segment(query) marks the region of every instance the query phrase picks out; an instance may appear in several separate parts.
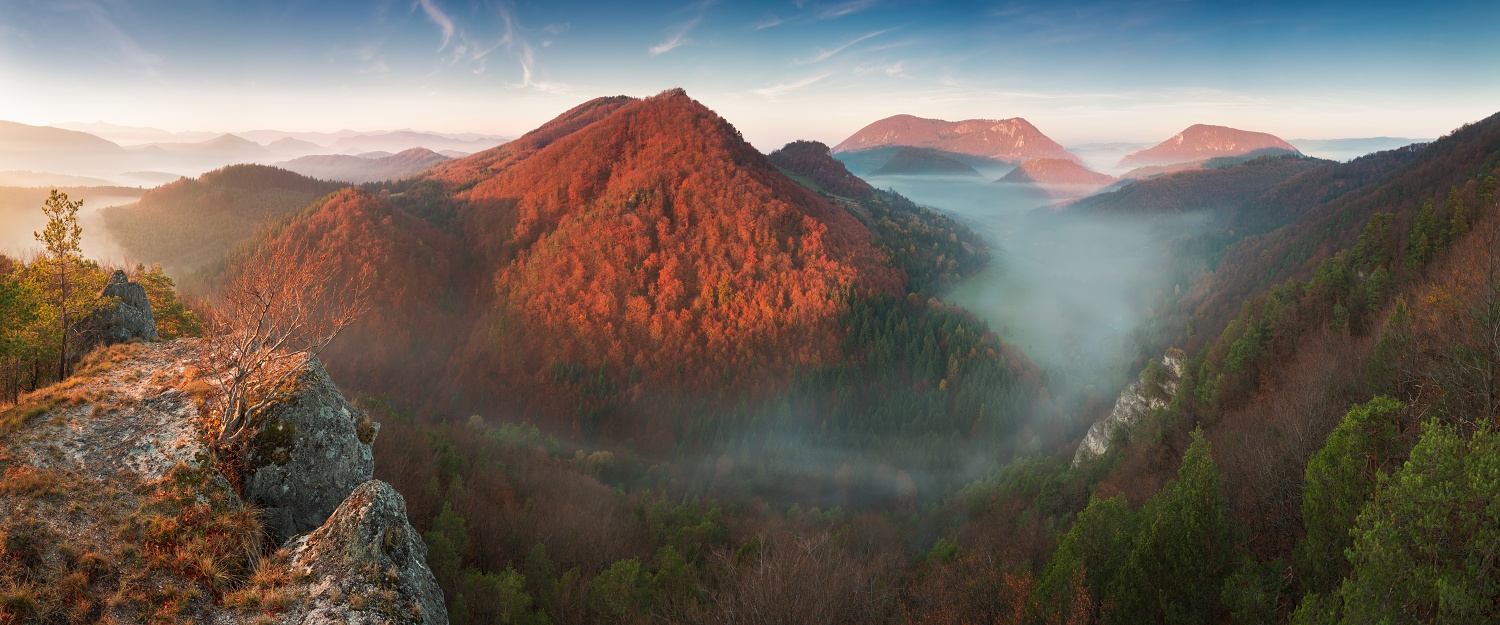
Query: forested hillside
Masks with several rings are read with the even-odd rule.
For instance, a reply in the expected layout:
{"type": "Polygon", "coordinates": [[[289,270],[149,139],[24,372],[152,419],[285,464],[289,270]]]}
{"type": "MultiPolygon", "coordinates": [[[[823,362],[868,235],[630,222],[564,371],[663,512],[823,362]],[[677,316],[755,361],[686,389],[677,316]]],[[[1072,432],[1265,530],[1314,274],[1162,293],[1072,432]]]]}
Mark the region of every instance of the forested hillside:
{"type": "Polygon", "coordinates": [[[109,233],[130,256],[162,264],[169,272],[182,277],[212,267],[232,246],[253,236],[258,229],[343,186],[339,183],[319,181],[280,169],[259,165],[232,165],[203,175],[196,179],[185,178],[150,190],[137,203],[108,209],[102,212],[109,233]]]}
{"type": "MultiPolygon", "coordinates": [[[[1081,604],[1090,618],[1115,624],[1167,620],[1254,622],[1361,623],[1400,613],[1415,622],[1486,622],[1496,618],[1492,598],[1500,573],[1484,559],[1495,522],[1487,483],[1500,456],[1491,431],[1498,406],[1493,373],[1500,354],[1493,342],[1500,293],[1500,226],[1495,193],[1500,153],[1500,118],[1464,127],[1432,144],[1310,170],[1272,190],[1272,198],[1323,194],[1324,202],[1306,201],[1287,225],[1238,242],[1182,295],[1169,343],[1187,347],[1186,371],[1165,405],[1115,439],[1109,453],[1074,470],[1055,458],[1017,464],[954,498],[946,513],[961,535],[959,545],[1036,575],[1030,597],[1058,618],[1081,604]],[[1316,185],[1328,180],[1349,181],[1331,190],[1316,185]]],[[[975,570],[959,558],[951,566],[959,579],[975,570]]],[[[1264,195],[1241,210],[1263,210],[1273,203],[1264,195]]]]}

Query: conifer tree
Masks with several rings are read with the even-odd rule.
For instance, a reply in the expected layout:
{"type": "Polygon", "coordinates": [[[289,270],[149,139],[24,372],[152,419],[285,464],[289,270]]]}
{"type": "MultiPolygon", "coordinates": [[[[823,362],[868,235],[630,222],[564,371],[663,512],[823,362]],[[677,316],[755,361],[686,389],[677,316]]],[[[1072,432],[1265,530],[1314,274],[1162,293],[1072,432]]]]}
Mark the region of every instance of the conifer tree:
{"type": "Polygon", "coordinates": [[[52,262],[57,290],[52,300],[59,310],[59,338],[60,350],[57,374],[60,381],[67,376],[68,338],[71,313],[76,312],[70,304],[70,289],[69,270],[81,257],[81,227],[77,221],[77,213],[82,204],[81,200],[71,201],[66,194],[53,189],[44,204],[43,212],[49,218],[43,232],[34,232],[35,240],[45,245],[47,255],[52,262]]]}

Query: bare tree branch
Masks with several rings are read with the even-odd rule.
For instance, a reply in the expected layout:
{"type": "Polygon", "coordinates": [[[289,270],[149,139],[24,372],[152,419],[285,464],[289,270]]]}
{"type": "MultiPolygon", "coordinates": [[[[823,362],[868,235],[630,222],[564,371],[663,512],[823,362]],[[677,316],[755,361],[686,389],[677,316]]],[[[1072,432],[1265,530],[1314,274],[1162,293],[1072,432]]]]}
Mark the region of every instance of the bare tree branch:
{"type": "Polygon", "coordinates": [[[341,275],[326,256],[299,258],[285,249],[278,249],[253,264],[246,264],[223,285],[207,317],[200,358],[210,374],[207,381],[214,388],[213,411],[218,421],[217,446],[235,448],[252,429],[255,416],[268,405],[286,397],[290,380],[296,376],[308,359],[318,354],[345,328],[362,314],[368,305],[369,270],[363,269],[351,277],[341,275]]]}

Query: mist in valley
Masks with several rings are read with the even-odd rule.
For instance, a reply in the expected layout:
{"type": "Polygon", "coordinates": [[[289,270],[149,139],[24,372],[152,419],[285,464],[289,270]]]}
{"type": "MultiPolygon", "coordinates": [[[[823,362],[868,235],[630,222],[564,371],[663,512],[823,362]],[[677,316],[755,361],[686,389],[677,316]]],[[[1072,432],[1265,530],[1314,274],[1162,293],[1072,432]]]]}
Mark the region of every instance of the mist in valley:
{"type": "MultiPolygon", "coordinates": [[[[120,187],[87,187],[62,189],[73,200],[83,200],[77,217],[83,232],[81,243],[83,257],[109,264],[123,264],[132,261],[123,248],[114,241],[105,225],[100,211],[105,208],[130,204],[139,200],[143,190],[120,187]]],[[[0,254],[16,258],[27,258],[42,251],[42,246],[33,235],[45,227],[47,220],[42,210],[51,189],[39,187],[0,187],[0,254]]]]}
{"type": "Polygon", "coordinates": [[[1044,373],[1049,395],[1075,422],[1071,426],[1086,427],[1096,415],[1077,414],[1092,395],[1111,404],[1116,394],[1133,379],[1143,359],[1159,355],[1143,353],[1137,337],[1158,305],[1179,285],[1169,284],[1170,244],[1175,238],[1200,233],[1211,227],[1206,214],[1141,217],[1068,211],[1065,201],[1043,188],[968,177],[892,176],[866,178],[877,188],[890,188],[920,203],[955,217],[983,236],[991,246],[992,260],[984,270],[961,283],[943,298],[976,314],[1004,341],[1018,346],[1044,373]]]}

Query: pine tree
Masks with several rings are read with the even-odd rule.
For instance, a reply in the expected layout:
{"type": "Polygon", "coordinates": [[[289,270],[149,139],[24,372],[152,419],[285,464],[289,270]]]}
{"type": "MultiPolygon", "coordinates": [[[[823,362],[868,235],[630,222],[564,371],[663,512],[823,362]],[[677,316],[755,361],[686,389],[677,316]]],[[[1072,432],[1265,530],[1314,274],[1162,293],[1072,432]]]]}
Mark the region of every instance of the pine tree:
{"type": "Polygon", "coordinates": [[[1441,242],[1437,232],[1439,224],[1433,201],[1429,198],[1422,206],[1417,215],[1415,223],[1409,237],[1407,264],[1409,268],[1419,268],[1425,265],[1435,254],[1441,242]]]}
{"type": "Polygon", "coordinates": [[[1450,216],[1450,241],[1456,241],[1468,233],[1470,224],[1469,208],[1456,193],[1450,193],[1449,200],[1450,216]]]}
{"type": "Polygon", "coordinates": [[[70,201],[66,193],[53,189],[45,202],[43,210],[49,221],[42,232],[34,232],[35,239],[46,246],[46,254],[52,260],[56,278],[57,291],[53,301],[58,306],[60,333],[59,340],[60,350],[57,374],[60,381],[67,376],[68,346],[70,314],[76,312],[70,304],[70,291],[69,270],[81,257],[81,228],[77,221],[77,213],[83,201],[70,201]]]}

